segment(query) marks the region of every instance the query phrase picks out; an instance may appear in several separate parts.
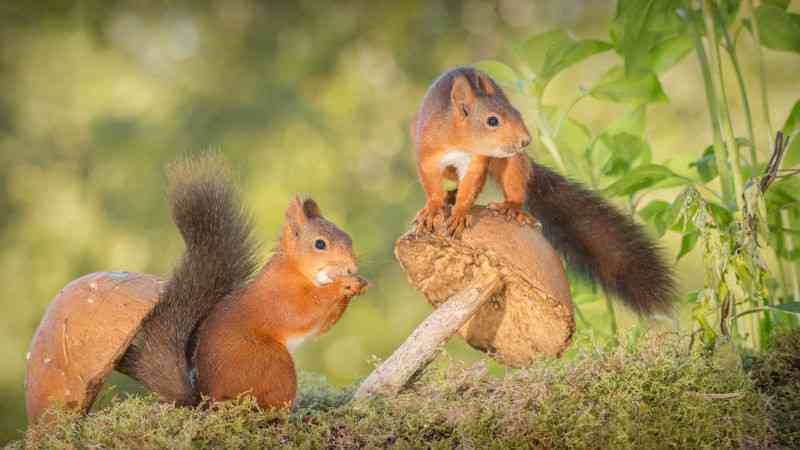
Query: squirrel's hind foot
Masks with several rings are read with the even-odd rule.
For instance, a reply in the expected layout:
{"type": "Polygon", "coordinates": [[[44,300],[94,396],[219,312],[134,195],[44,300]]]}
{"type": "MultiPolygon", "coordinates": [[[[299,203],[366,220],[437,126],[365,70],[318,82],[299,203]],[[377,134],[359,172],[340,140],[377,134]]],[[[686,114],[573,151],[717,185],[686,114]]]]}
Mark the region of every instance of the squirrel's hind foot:
{"type": "Polygon", "coordinates": [[[522,205],[506,202],[500,202],[498,203],[491,203],[487,205],[487,208],[505,217],[509,220],[514,221],[522,225],[529,226],[533,228],[540,228],[542,227],[541,223],[530,214],[522,209],[522,205]]]}

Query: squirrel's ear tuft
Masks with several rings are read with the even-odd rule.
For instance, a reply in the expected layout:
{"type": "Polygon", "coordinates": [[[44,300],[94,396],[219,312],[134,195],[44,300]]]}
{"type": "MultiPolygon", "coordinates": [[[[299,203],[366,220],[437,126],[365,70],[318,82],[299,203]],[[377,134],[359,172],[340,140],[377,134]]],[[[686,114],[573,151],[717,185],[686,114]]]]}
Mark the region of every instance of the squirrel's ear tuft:
{"type": "Polygon", "coordinates": [[[317,203],[313,199],[309,198],[304,201],[302,205],[304,214],[305,214],[306,218],[310,219],[315,218],[323,216],[322,215],[321,211],[317,203]]]}
{"type": "Polygon", "coordinates": [[[477,72],[478,83],[481,90],[485,95],[490,96],[494,95],[496,90],[495,85],[492,79],[486,74],[482,72],[477,72]]]}
{"type": "Polygon", "coordinates": [[[296,195],[290,202],[288,207],[286,211],[286,216],[287,222],[300,225],[304,224],[306,221],[306,214],[304,210],[304,202],[296,195]]]}
{"type": "Polygon", "coordinates": [[[475,94],[471,85],[466,76],[460,75],[455,77],[452,84],[451,93],[451,98],[453,105],[459,109],[466,116],[468,115],[474,102],[475,94]]]}

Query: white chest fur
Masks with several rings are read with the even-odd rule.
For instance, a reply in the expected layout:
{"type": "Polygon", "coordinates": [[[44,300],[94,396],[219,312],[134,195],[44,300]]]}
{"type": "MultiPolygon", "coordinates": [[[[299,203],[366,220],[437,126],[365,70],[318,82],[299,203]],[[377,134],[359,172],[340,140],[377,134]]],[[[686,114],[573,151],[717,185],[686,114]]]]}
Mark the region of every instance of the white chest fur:
{"type": "Polygon", "coordinates": [[[307,339],[316,335],[319,330],[318,326],[312,329],[306,333],[301,335],[297,335],[290,337],[286,339],[286,346],[289,351],[292,352],[301,346],[307,339]]]}
{"type": "Polygon", "coordinates": [[[440,161],[440,165],[443,170],[448,167],[453,167],[457,172],[459,180],[463,179],[464,176],[471,161],[472,155],[461,150],[453,149],[454,150],[449,150],[445,153],[440,161]]]}

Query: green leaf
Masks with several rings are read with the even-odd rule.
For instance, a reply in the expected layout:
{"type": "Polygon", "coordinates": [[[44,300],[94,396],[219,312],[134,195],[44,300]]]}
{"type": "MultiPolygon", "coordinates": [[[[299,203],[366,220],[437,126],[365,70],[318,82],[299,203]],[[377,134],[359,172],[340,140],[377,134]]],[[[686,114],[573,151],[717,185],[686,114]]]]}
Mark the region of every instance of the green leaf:
{"type": "Polygon", "coordinates": [[[716,203],[712,202],[707,202],[706,205],[707,209],[717,225],[721,228],[725,228],[730,224],[733,219],[733,216],[730,210],[716,203]]]}
{"type": "Polygon", "coordinates": [[[569,38],[564,30],[558,29],[534,35],[523,42],[512,47],[516,56],[522,64],[526,65],[537,77],[541,74],[547,55],[548,50],[553,46],[562,41],[569,38]]]}
{"type": "MultiPolygon", "coordinates": [[[[724,26],[729,27],[735,22],[737,16],[740,9],[741,4],[741,0],[723,0],[716,4],[722,7],[722,11],[719,12],[724,16],[720,18],[724,20],[724,22],[724,26]]],[[[723,24],[717,23],[717,28],[718,32],[723,33],[724,31],[720,29],[723,24]]]]}
{"type": "Polygon", "coordinates": [[[652,221],[657,215],[661,214],[665,211],[670,207],[670,203],[663,200],[653,200],[644,207],[638,210],[638,213],[642,219],[648,222],[652,221]]]}
{"type": "MultiPolygon", "coordinates": [[[[677,14],[678,9],[684,6],[682,0],[619,0],[617,4],[615,17],[610,28],[610,33],[617,52],[623,56],[626,76],[630,78],[639,76],[654,70],[654,62],[662,58],[658,56],[658,48],[665,45],[665,41],[685,34],[686,27],[677,14]]],[[[673,58],[667,56],[668,50],[659,50],[667,53],[661,55],[665,61],[673,58]]]]}
{"type": "Polygon", "coordinates": [[[800,100],[798,100],[793,107],[783,126],[782,131],[786,137],[790,137],[789,146],[787,150],[782,164],[784,168],[790,167],[800,163],[800,100]]]}
{"type": "Polygon", "coordinates": [[[591,96],[598,99],[623,103],[642,104],[656,102],[665,102],[667,98],[657,77],[652,73],[648,73],[644,75],[633,78],[625,78],[624,72],[621,66],[617,66],[608,71],[589,92],[591,96]]]}
{"type": "Polygon", "coordinates": [[[686,34],[666,39],[659,43],[649,51],[647,58],[647,67],[657,74],[662,74],[678,63],[690,53],[694,48],[694,43],[693,39],[690,35],[686,34]]]}
{"type": "Polygon", "coordinates": [[[682,236],[681,245],[679,253],[677,256],[676,261],[678,261],[684,256],[693,250],[697,243],[700,235],[699,229],[694,231],[686,233],[682,236]]]}
{"type": "Polygon", "coordinates": [[[476,68],[485,72],[497,82],[501,87],[518,88],[520,87],[520,78],[514,69],[505,64],[495,60],[484,60],[472,65],[476,68]]]}
{"type": "Polygon", "coordinates": [[[695,229],[691,219],[694,215],[697,209],[697,202],[691,202],[687,205],[687,197],[692,193],[696,193],[693,187],[689,187],[680,193],[675,199],[668,209],[663,214],[662,219],[665,227],[681,233],[695,229]]]}
{"type": "Polygon", "coordinates": [[[593,55],[609,50],[613,47],[608,43],[596,40],[578,40],[563,30],[558,29],[533,36],[521,44],[513,47],[517,57],[529,67],[535,76],[535,81],[543,87],[554,77],[563,70],[593,55]]]}
{"type": "Polygon", "coordinates": [[[787,303],[772,305],[766,305],[767,308],[777,311],[787,313],[796,314],[800,315],[800,302],[791,302],[787,303]]]}
{"type": "Polygon", "coordinates": [[[776,6],[768,4],[762,4],[757,7],[754,14],[759,28],[762,45],[771,49],[789,51],[800,53],[800,15],[794,13],[790,13],[776,6]]]}
{"type": "Polygon", "coordinates": [[[613,135],[603,133],[597,140],[595,145],[602,145],[606,146],[610,155],[601,168],[600,173],[607,176],[619,175],[628,172],[631,168],[634,162],[643,155],[649,155],[651,152],[649,144],[639,137],[628,133],[620,133],[613,135]]]}
{"type": "Polygon", "coordinates": [[[779,8],[785,10],[787,9],[791,1],[792,0],[762,0],[761,4],[764,4],[774,6],[779,8]]]}
{"type": "MultiPolygon", "coordinates": [[[[567,116],[560,125],[558,135],[554,137],[559,149],[568,151],[573,155],[583,155],[590,142],[590,131],[588,127],[571,117],[567,116]]],[[[561,116],[561,112],[556,107],[547,105],[542,107],[542,111],[544,112],[548,122],[555,127],[561,116]]]]}
{"type": "Polygon", "coordinates": [[[766,199],[769,209],[780,209],[792,205],[796,205],[800,200],[797,195],[800,195],[800,177],[789,177],[779,179],[770,185],[766,195],[766,199]]]}
{"type": "Polygon", "coordinates": [[[612,123],[605,131],[610,134],[627,133],[642,137],[646,127],[646,105],[642,104],[628,111],[612,123]]]}
{"type": "Polygon", "coordinates": [[[789,142],[789,146],[784,157],[782,164],[782,168],[787,168],[798,165],[800,162],[800,132],[792,136],[789,142]]]}
{"type": "Polygon", "coordinates": [[[800,129],[800,100],[797,100],[793,106],[781,130],[785,135],[790,135],[796,130],[800,129]]]}
{"type": "Polygon", "coordinates": [[[661,182],[673,179],[680,180],[681,178],[665,166],[654,164],[647,164],[635,168],[625,176],[612,184],[605,189],[605,194],[612,197],[629,195],[642,190],[653,186],[661,182]]]}
{"type": "Polygon", "coordinates": [[[668,218],[668,213],[671,206],[668,202],[661,200],[653,200],[646,206],[638,211],[638,213],[645,222],[652,223],[655,227],[659,237],[663,236],[666,231],[671,225],[666,223],[668,218]]]}
{"type": "Polygon", "coordinates": [[[540,75],[543,79],[548,81],[565,69],[593,55],[604,52],[612,48],[611,45],[605,42],[593,40],[586,40],[578,41],[569,37],[568,40],[562,41],[550,48],[547,53],[540,75]]]}
{"type": "Polygon", "coordinates": [[[713,146],[708,146],[704,151],[701,158],[689,164],[690,167],[695,167],[700,178],[705,184],[717,177],[718,171],[715,154],[713,146]]]}

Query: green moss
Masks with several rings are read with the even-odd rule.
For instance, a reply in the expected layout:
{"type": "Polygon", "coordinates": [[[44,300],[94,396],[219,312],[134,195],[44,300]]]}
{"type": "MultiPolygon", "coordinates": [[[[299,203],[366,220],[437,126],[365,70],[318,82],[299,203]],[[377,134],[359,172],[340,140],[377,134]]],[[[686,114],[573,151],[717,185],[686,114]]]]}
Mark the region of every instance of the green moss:
{"type": "Polygon", "coordinates": [[[712,359],[685,355],[686,345],[672,338],[656,337],[639,344],[606,351],[580,350],[574,360],[542,361],[525,370],[509,371],[501,378],[490,375],[482,364],[466,367],[444,358],[424,373],[411,389],[396,397],[348,403],[350,389],[340,390],[328,386],[322,378],[305,375],[301,378],[302,391],[294,411],[259,411],[249,398],[192,410],[160,404],[152,397],[130,397],[81,419],[61,413],[53,424],[29,429],[23,441],[12,444],[12,448],[101,448],[269,448],[281,446],[292,448],[744,448],[768,448],[774,441],[766,402],[743,370],[722,367],[712,359]]]}
{"type": "Polygon", "coordinates": [[[757,386],[767,397],[767,403],[772,425],[777,433],[778,443],[782,448],[800,448],[800,330],[795,329],[790,331],[783,331],[774,337],[768,351],[760,354],[753,355],[751,363],[751,372],[757,386]]]}

